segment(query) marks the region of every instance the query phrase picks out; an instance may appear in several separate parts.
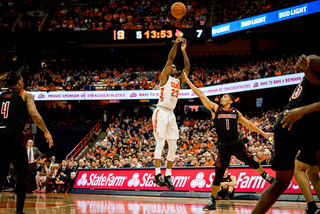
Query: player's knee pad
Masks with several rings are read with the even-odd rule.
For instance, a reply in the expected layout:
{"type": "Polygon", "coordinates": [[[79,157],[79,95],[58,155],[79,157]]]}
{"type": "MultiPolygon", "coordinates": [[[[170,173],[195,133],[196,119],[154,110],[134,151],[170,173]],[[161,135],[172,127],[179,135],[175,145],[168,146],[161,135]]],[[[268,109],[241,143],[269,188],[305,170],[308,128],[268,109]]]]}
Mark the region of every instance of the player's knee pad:
{"type": "Polygon", "coordinates": [[[161,159],[161,156],[163,148],[165,143],[165,139],[163,138],[157,137],[156,140],[156,144],[157,142],[154,155],[155,160],[156,159],[161,159]]]}
{"type": "Polygon", "coordinates": [[[177,149],[177,140],[173,139],[169,139],[168,141],[167,139],[168,144],[169,152],[168,150],[167,160],[170,161],[174,161],[175,154],[177,149]]]}

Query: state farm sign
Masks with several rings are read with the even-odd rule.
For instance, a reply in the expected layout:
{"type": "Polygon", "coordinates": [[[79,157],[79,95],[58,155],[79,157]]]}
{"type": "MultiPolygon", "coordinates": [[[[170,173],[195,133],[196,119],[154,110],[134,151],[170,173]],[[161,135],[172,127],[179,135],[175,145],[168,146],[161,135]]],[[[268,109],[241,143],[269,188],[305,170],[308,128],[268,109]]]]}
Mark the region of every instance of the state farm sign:
{"type": "MultiPolygon", "coordinates": [[[[133,190],[137,189],[142,190],[169,190],[165,187],[159,187],[153,183],[154,173],[154,168],[146,169],[99,169],[79,170],[76,177],[73,188],[78,189],[94,189],[133,190]]],[[[174,168],[173,170],[172,181],[177,191],[211,191],[211,184],[214,179],[215,173],[215,168],[209,168],[197,167],[195,168],[174,168]]],[[[236,187],[236,192],[261,192],[270,185],[254,169],[244,167],[242,168],[229,168],[229,173],[236,177],[238,184],[236,187]]],[[[294,179],[293,180],[285,193],[300,193],[299,187],[294,179]]],[[[276,174],[269,168],[265,168],[266,172],[272,175],[276,174]]],[[[161,174],[164,174],[164,169],[161,174]]]]}

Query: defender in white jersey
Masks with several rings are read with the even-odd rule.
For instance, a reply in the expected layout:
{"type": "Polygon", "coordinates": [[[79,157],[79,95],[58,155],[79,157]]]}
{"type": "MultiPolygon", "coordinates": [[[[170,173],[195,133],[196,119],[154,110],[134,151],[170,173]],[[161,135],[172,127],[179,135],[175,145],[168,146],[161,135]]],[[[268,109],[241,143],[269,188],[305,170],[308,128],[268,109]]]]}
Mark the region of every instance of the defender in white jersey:
{"type": "Polygon", "coordinates": [[[190,64],[186,52],[186,48],[187,44],[185,39],[181,38],[177,38],[168,56],[167,62],[161,74],[160,81],[160,94],[159,101],[155,110],[152,117],[154,135],[157,143],[154,156],[155,160],[155,170],[154,183],[160,186],[168,186],[166,187],[174,191],[174,187],[171,180],[171,174],[174,158],[177,148],[177,140],[179,137],[179,132],[175,116],[173,112],[176,106],[178,99],[180,87],[185,81],[185,74],[188,76],[190,68],[190,64]],[[178,42],[182,42],[181,49],[183,54],[185,67],[181,73],[180,77],[176,78],[174,77],[178,74],[176,67],[173,63],[177,50],[178,42]],[[169,149],[167,157],[167,167],[164,179],[161,174],[160,167],[160,161],[162,152],[165,142],[166,139],[168,144],[169,149]]]}

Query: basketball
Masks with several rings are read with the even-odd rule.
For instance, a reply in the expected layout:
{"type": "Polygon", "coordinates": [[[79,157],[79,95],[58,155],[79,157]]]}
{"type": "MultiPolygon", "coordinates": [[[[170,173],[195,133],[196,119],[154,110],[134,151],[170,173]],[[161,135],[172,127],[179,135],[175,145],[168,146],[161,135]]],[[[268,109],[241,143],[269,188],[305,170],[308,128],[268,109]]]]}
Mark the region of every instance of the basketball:
{"type": "Polygon", "coordinates": [[[174,3],[171,7],[171,14],[176,18],[180,19],[184,16],[186,12],[186,8],[184,4],[180,2],[178,2],[174,3]]]}

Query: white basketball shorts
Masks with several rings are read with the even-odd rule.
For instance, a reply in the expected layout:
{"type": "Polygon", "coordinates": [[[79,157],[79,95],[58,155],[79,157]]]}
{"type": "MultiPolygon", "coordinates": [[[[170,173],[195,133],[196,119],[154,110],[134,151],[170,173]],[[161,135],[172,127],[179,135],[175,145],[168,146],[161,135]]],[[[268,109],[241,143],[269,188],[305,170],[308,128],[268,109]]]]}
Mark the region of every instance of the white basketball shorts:
{"type": "Polygon", "coordinates": [[[178,127],[176,122],[176,118],[172,110],[162,107],[158,106],[155,110],[152,117],[154,137],[159,137],[167,139],[179,139],[179,132],[178,127]]]}

